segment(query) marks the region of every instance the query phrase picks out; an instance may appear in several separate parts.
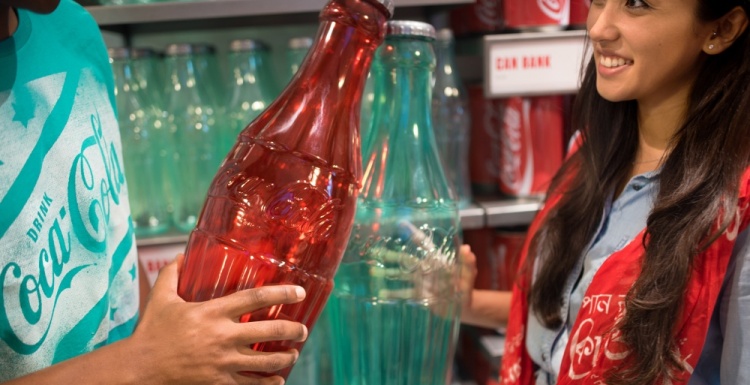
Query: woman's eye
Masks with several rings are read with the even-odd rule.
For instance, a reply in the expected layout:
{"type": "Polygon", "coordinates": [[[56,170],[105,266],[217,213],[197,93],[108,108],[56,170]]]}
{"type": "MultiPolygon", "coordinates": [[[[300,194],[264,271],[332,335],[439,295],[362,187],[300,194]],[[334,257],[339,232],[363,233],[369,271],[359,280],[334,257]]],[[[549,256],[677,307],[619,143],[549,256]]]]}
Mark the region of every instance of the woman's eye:
{"type": "Polygon", "coordinates": [[[649,6],[645,1],[639,0],[626,0],[626,6],[629,8],[648,8],[649,6]]]}

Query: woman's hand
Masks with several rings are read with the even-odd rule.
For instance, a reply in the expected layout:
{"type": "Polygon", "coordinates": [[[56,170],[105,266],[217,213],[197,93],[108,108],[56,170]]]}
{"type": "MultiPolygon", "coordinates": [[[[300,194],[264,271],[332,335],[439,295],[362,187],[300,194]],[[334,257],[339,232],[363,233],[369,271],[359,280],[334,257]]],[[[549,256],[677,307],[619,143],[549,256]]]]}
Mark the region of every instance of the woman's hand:
{"type": "Polygon", "coordinates": [[[239,374],[239,372],[274,372],[294,364],[300,354],[295,350],[271,353],[254,351],[248,346],[257,342],[288,340],[300,342],[307,338],[308,333],[304,324],[283,320],[258,321],[246,323],[238,322],[241,315],[269,306],[299,302],[305,298],[304,288],[294,286],[269,286],[240,291],[227,296],[203,302],[185,302],[177,293],[178,271],[184,257],[179,255],[176,260],[162,269],[152,291],[144,313],[129,343],[137,356],[133,359],[148,360],[138,367],[145,367],[145,384],[205,384],[210,385],[233,384],[283,384],[283,379],[277,376],[267,378],[251,377],[239,374]]]}
{"type": "Polygon", "coordinates": [[[463,312],[468,311],[471,307],[474,289],[475,281],[477,274],[476,257],[469,245],[462,245],[459,250],[459,258],[461,266],[461,276],[459,286],[463,294],[463,312]]]}

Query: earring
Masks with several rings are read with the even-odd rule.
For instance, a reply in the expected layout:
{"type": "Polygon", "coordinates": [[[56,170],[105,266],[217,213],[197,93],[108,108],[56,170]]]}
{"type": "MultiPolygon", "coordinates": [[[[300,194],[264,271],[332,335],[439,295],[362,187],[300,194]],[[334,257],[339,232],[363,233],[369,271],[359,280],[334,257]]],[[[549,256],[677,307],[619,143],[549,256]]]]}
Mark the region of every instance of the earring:
{"type": "MultiPolygon", "coordinates": [[[[712,34],[712,39],[715,39],[717,37],[717,33],[715,30],[712,34]]],[[[715,47],[715,45],[714,44],[710,44],[708,47],[709,50],[713,50],[715,47]]]]}

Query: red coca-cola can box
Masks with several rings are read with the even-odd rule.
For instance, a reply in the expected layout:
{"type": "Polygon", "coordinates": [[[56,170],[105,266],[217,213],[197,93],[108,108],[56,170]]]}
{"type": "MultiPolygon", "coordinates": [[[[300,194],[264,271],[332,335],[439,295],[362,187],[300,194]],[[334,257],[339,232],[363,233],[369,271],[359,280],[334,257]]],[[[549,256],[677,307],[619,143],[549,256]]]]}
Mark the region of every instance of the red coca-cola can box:
{"type": "Polygon", "coordinates": [[[564,107],[562,96],[543,96],[529,98],[515,97],[503,99],[503,120],[501,132],[501,149],[499,187],[503,194],[514,197],[531,197],[544,195],[552,178],[563,163],[564,107]]]}
{"type": "Polygon", "coordinates": [[[499,272],[499,267],[497,266],[496,249],[493,244],[494,240],[494,230],[490,228],[470,230],[464,231],[464,242],[469,245],[476,258],[476,265],[477,273],[474,284],[474,288],[480,290],[498,290],[499,272]]]}
{"type": "Polygon", "coordinates": [[[497,290],[511,290],[515,280],[519,267],[519,262],[523,246],[525,242],[527,234],[527,229],[514,229],[498,230],[495,234],[493,247],[498,260],[497,265],[499,265],[497,290]]]}
{"type": "Polygon", "coordinates": [[[591,0],[570,0],[570,25],[579,28],[585,28],[590,7],[591,3],[591,0]]]}
{"type": "Polygon", "coordinates": [[[500,193],[497,181],[500,176],[501,143],[500,139],[502,122],[502,99],[486,99],[482,84],[468,85],[469,105],[471,120],[470,151],[469,156],[470,176],[473,194],[479,196],[491,196],[500,193]]]}
{"type": "Polygon", "coordinates": [[[451,28],[458,36],[479,33],[493,32],[504,28],[503,8],[500,0],[475,0],[474,4],[470,4],[451,10],[450,17],[451,28]]]}
{"type": "Polygon", "coordinates": [[[504,0],[503,7],[505,26],[509,29],[514,29],[528,31],[551,31],[565,29],[570,23],[570,0],[504,0]]]}

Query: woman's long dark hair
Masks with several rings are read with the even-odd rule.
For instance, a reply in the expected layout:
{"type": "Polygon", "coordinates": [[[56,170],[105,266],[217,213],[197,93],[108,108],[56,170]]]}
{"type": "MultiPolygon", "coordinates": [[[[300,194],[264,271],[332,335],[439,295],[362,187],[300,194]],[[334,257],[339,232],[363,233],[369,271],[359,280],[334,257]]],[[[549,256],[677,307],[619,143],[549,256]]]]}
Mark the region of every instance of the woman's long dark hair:
{"type": "MultiPolygon", "coordinates": [[[[608,384],[651,384],[683,369],[676,352],[674,334],[694,259],[718,235],[717,218],[724,213],[723,221],[736,211],[740,176],[750,163],[750,40],[746,30],[732,46],[720,54],[707,56],[693,87],[685,120],[670,143],[670,152],[659,175],[659,192],[647,222],[647,239],[641,272],[625,299],[626,313],[618,325],[625,342],[633,351],[624,367],[614,368],[608,372],[608,384]]],[[[573,127],[581,132],[583,139],[581,148],[568,159],[552,183],[550,191],[560,191],[563,195],[532,240],[531,255],[536,255],[539,269],[528,296],[534,313],[545,326],[555,328],[561,326],[561,294],[565,283],[594,234],[601,219],[606,197],[629,176],[638,144],[637,105],[635,101],[613,103],[602,98],[597,91],[595,62],[591,60],[586,68],[581,90],[574,105],[573,127]]],[[[750,3],[746,0],[699,0],[697,15],[701,21],[716,20],[738,5],[750,16],[750,3]]],[[[529,258],[526,268],[533,268],[534,258],[529,258]]]]}

